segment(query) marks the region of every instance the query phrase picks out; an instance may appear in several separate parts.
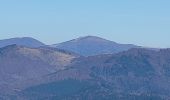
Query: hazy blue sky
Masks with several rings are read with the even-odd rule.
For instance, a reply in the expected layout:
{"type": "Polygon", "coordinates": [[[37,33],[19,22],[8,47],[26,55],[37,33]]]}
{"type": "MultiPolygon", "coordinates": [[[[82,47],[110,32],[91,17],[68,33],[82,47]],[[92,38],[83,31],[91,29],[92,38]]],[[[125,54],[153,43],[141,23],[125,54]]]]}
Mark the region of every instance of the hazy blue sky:
{"type": "Polygon", "coordinates": [[[60,42],[81,36],[92,35],[98,36],[121,43],[131,43],[139,45],[149,46],[156,47],[170,47],[170,0],[0,0],[0,39],[15,37],[33,37],[40,40],[45,43],[52,44],[60,42]]]}

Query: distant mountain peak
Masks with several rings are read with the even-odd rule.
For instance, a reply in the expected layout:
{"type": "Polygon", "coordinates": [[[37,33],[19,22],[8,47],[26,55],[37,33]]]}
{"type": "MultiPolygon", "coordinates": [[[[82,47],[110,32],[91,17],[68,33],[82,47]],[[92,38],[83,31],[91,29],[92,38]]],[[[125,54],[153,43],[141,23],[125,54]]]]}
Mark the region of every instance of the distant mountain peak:
{"type": "MultiPolygon", "coordinates": [[[[13,40],[18,39],[26,39],[35,40],[37,40],[31,37],[13,37],[15,38],[3,39],[6,40],[12,40],[15,39],[13,40]]],[[[0,41],[2,41],[1,39],[0,41]]]]}
{"type": "Polygon", "coordinates": [[[53,45],[52,47],[54,47],[66,50],[71,51],[84,56],[90,56],[102,54],[109,54],[121,52],[121,51],[125,51],[132,48],[133,48],[138,46],[127,44],[121,44],[105,39],[95,36],[87,36],[83,37],[79,37],[79,38],[68,41],[58,44],[53,45]]]}
{"type": "Polygon", "coordinates": [[[97,42],[101,41],[100,42],[106,41],[105,42],[107,41],[108,43],[109,40],[96,36],[89,36],[91,35],[88,36],[80,37],[76,39],[73,40],[80,41],[99,41],[97,42]]]}
{"type": "Polygon", "coordinates": [[[12,38],[8,39],[0,40],[0,48],[10,45],[14,45],[13,44],[29,47],[38,47],[46,45],[45,44],[33,38],[29,37],[18,37],[16,38],[12,38]]]}
{"type": "Polygon", "coordinates": [[[97,36],[93,36],[90,35],[81,37],[77,38],[79,39],[104,39],[97,36]]]}

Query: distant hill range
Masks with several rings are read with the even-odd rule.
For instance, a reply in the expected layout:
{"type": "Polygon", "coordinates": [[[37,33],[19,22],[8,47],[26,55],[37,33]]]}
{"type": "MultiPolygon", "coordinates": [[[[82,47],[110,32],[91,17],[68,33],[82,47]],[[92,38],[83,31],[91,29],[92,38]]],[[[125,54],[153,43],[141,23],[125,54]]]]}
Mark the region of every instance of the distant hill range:
{"type": "Polygon", "coordinates": [[[170,62],[170,49],[164,49],[157,51],[139,48],[131,49],[130,50],[115,54],[108,54],[85,57],[83,57],[70,53],[70,52],[47,48],[31,48],[13,45],[0,49],[0,67],[1,71],[0,76],[0,88],[1,90],[0,94],[0,98],[3,98],[5,100],[46,100],[47,97],[50,100],[76,100],[74,99],[83,100],[112,100],[113,98],[117,100],[170,100],[170,94],[169,96],[170,89],[169,79],[170,73],[169,68],[170,62]]]}
{"type": "Polygon", "coordinates": [[[63,43],[51,46],[47,46],[43,44],[38,46],[25,44],[17,44],[9,45],[0,48],[0,100],[170,100],[170,49],[162,49],[142,48],[138,46],[132,45],[120,44],[100,38],[91,36],[80,38],[63,43]],[[62,45],[66,43],[68,47],[74,47],[78,46],[79,51],[69,50],[65,48],[59,48],[59,45],[62,45]]]}
{"type": "MultiPolygon", "coordinates": [[[[120,52],[128,50],[132,48],[138,48],[141,46],[137,46],[132,44],[121,44],[108,40],[99,37],[93,36],[84,36],[86,37],[82,37],[65,42],[52,45],[49,46],[51,47],[61,49],[76,53],[83,56],[90,56],[102,54],[111,54],[120,52]]],[[[0,48],[10,45],[16,44],[17,45],[23,46],[35,48],[38,47],[48,46],[43,43],[35,39],[28,37],[24,37],[22,38],[15,38],[0,40],[0,48]]]]}
{"type": "Polygon", "coordinates": [[[103,54],[110,54],[117,53],[119,52],[128,50],[132,48],[136,48],[140,47],[132,44],[121,44],[111,41],[98,37],[94,36],[85,36],[87,37],[82,37],[75,39],[65,42],[57,44],[52,45],[52,47],[54,47],[70,51],[72,51],[81,55],[85,56],[89,56],[103,54]]]}

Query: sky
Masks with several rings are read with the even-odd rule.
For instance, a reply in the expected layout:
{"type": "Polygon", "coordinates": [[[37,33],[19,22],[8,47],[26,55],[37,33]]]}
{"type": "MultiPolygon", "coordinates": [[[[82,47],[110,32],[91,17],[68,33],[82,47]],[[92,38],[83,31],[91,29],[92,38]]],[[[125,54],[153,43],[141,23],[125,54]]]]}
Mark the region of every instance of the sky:
{"type": "Polygon", "coordinates": [[[16,37],[32,37],[41,41],[47,44],[54,44],[69,40],[75,38],[90,35],[97,36],[120,43],[124,43],[133,44],[150,47],[155,47],[170,48],[170,0],[0,0],[0,39],[4,39],[16,37]]]}

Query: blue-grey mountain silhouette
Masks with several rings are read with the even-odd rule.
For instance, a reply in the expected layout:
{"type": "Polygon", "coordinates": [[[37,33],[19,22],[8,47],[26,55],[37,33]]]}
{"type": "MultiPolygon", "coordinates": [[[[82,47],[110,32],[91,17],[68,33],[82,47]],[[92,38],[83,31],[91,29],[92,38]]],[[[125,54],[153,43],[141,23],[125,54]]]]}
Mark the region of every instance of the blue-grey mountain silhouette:
{"type": "Polygon", "coordinates": [[[20,38],[14,38],[8,39],[0,40],[0,48],[3,47],[10,45],[14,45],[13,44],[29,47],[38,47],[43,46],[45,45],[41,42],[35,39],[28,37],[24,37],[20,38]]]}
{"type": "Polygon", "coordinates": [[[53,45],[52,46],[57,48],[66,49],[64,50],[72,51],[81,55],[85,56],[89,56],[103,54],[108,54],[117,53],[123,51],[128,50],[132,48],[136,48],[139,47],[131,44],[119,44],[115,42],[100,38],[101,37],[91,36],[87,36],[85,37],[81,37],[77,39],[75,39],[65,42],[53,45]]]}

